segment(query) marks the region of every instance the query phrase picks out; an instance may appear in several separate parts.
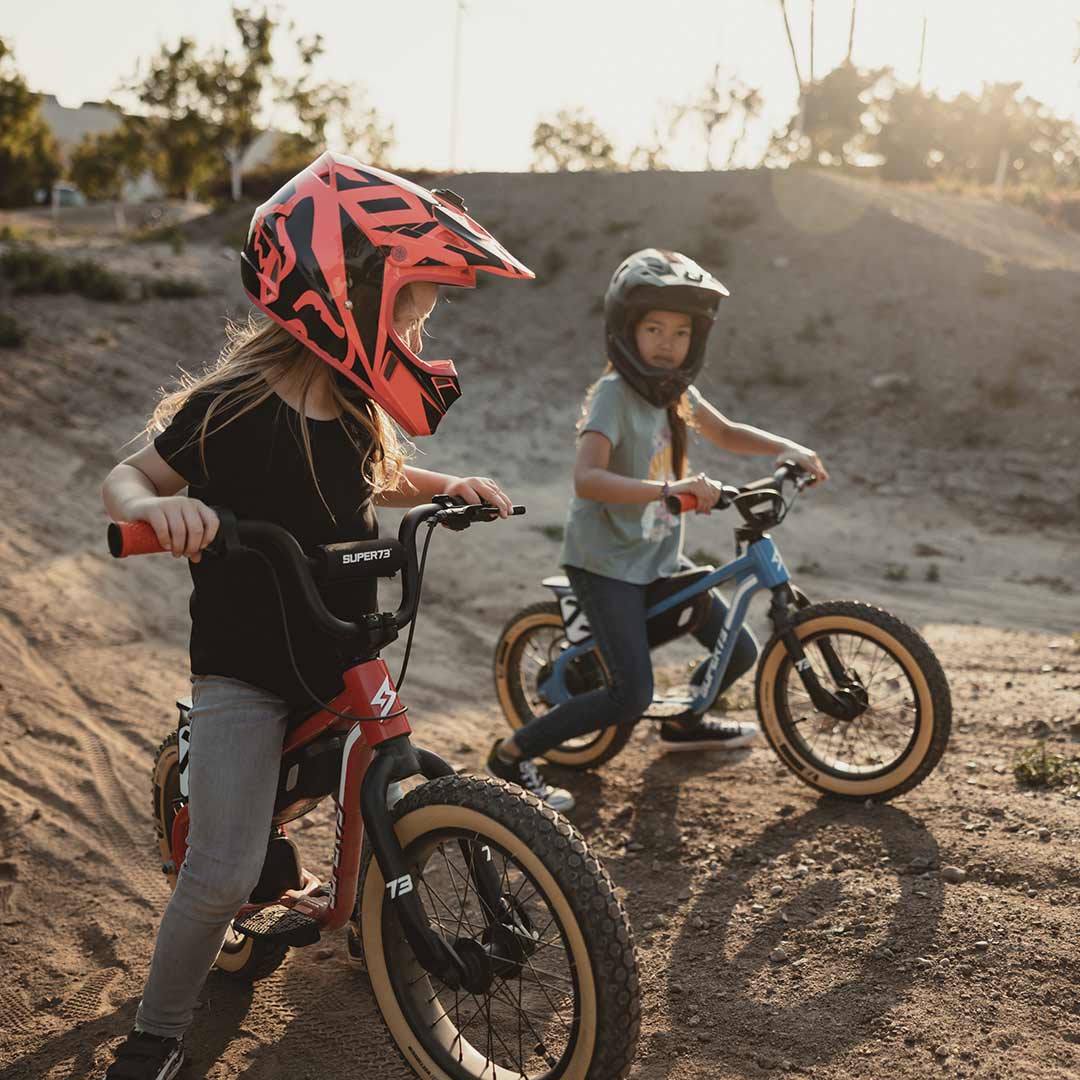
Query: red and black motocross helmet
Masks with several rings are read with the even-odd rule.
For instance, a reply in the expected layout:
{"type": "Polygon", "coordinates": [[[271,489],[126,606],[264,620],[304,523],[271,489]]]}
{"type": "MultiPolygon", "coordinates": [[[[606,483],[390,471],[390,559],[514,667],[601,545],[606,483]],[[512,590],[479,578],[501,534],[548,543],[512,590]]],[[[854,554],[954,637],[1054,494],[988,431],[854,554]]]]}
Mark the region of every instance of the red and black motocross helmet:
{"type": "Polygon", "coordinates": [[[243,287],[257,306],[385,410],[411,436],[433,434],[444,414],[462,392],[452,360],[424,361],[395,333],[393,315],[396,295],[402,286],[415,281],[474,288],[477,270],[514,278],[531,278],[535,275],[467,214],[463,201],[451,191],[427,190],[399,176],[327,151],[255,211],[241,258],[243,287]]]}
{"type": "Polygon", "coordinates": [[[725,286],[690,258],[677,252],[648,248],[628,256],[615,271],[605,295],[604,306],[607,353],[614,367],[638,393],[654,406],[664,408],[675,403],[694,381],[704,364],[707,339],[722,299],[730,295],[725,286]],[[662,369],[646,364],[639,354],[635,337],[637,324],[646,312],[655,309],[673,311],[690,315],[692,322],[691,344],[686,358],[678,370],[662,369]]]}

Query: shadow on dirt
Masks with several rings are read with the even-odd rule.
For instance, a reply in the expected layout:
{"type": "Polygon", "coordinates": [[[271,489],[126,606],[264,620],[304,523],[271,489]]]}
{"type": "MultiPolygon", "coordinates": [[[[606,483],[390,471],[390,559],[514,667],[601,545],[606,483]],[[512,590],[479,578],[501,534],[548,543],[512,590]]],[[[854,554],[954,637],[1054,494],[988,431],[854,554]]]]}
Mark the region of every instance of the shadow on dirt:
{"type": "MultiPolygon", "coordinates": [[[[780,808],[782,817],[754,833],[739,823],[724,831],[726,802],[716,762],[680,754],[680,760],[656,759],[643,772],[628,843],[642,846],[640,858],[652,861],[652,871],[609,858],[613,875],[633,887],[630,905],[640,944],[657,914],[672,912],[663,922],[671,934],[663,1000],[669,1023],[651,1039],[642,1058],[698,1061],[702,1072],[722,1054],[726,1071],[758,1077],[763,1069],[812,1070],[858,1045],[879,1039],[889,1013],[920,979],[920,958],[931,949],[943,911],[943,889],[938,875],[920,876],[922,870],[938,864],[938,843],[932,833],[897,806],[821,800],[799,816],[791,805],[780,808]],[[729,854],[702,855],[702,829],[723,847],[735,843],[729,854]],[[703,779],[710,781],[707,796],[698,787],[703,779]]],[[[582,790],[585,822],[602,812],[602,785],[582,790]]]]}
{"type": "MultiPolygon", "coordinates": [[[[59,1075],[70,1077],[90,1078],[102,1075],[112,1056],[98,1053],[105,1044],[118,1045],[131,1029],[140,997],[136,994],[110,1013],[88,1022],[81,1022],[43,1042],[35,1049],[0,1071],[0,1080],[40,1080],[58,1067],[67,1066],[67,1071],[59,1075]]],[[[223,1054],[227,1046],[236,1036],[251,1006],[253,988],[234,983],[226,994],[212,975],[201,997],[204,1003],[210,1000],[210,1006],[198,1009],[193,1029],[195,1040],[188,1054],[189,1063],[184,1069],[193,1076],[204,1075],[206,1069],[223,1054]]]]}

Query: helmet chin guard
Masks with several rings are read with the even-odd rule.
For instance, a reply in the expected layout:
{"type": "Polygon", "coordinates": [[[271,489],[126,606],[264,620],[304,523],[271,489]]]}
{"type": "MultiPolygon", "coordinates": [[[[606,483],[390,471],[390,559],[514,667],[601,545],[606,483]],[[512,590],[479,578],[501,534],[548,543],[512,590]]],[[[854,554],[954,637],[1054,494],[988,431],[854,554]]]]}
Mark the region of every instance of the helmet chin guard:
{"type": "Polygon", "coordinates": [[[606,341],[608,356],[617,371],[649,403],[659,408],[665,408],[675,403],[694,381],[704,364],[707,339],[721,300],[730,294],[725,286],[691,259],[679,253],[648,247],[633,254],[622,262],[613,275],[604,299],[606,341]],[[636,325],[648,310],[674,311],[690,316],[692,323],[691,344],[683,364],[675,370],[652,367],[641,358],[635,340],[636,325]]]}
{"type": "Polygon", "coordinates": [[[240,261],[244,289],[259,308],[385,410],[409,436],[430,435],[462,391],[452,360],[423,361],[394,330],[394,304],[400,289],[413,282],[472,288],[480,271],[523,280],[535,275],[467,214],[463,200],[452,192],[426,189],[406,179],[342,155],[326,152],[255,211],[240,261]]]}

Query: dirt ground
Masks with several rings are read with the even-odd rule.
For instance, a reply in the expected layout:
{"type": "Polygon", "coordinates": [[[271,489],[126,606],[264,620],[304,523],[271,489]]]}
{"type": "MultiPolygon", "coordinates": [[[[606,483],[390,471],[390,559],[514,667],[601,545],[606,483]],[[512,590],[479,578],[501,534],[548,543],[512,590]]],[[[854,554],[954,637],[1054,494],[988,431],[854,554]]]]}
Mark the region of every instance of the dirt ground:
{"type": "MultiPolygon", "coordinates": [[[[664,756],[644,723],[626,751],[597,775],[556,774],[580,799],[574,816],[624,892],[638,942],[645,1016],[634,1078],[756,1078],[787,1072],[831,1079],[951,1077],[1066,1079],[1080,1075],[1080,799],[1017,787],[1010,762],[1038,737],[1065,755],[1080,752],[1079,487],[1076,477],[1080,241],[1013,207],[798,174],[455,177],[475,215],[536,267],[542,282],[528,287],[492,281],[436,311],[429,354],[457,358],[466,393],[420,462],[452,472],[492,472],[529,511],[527,518],[437,538],[406,692],[418,741],[473,766],[502,727],[489,674],[494,640],[516,608],[543,597],[539,579],[553,570],[568,492],[576,402],[601,367],[597,298],[620,256],[648,242],[681,247],[716,265],[734,294],[701,389],[729,415],[805,440],[825,457],[833,482],[807,494],[775,536],[796,579],[814,598],[852,597],[882,604],[920,628],[943,662],[954,696],[953,740],[941,766],[920,788],[886,807],[819,802],[762,745],[738,754],[664,756]],[[967,872],[960,885],[942,879],[946,865],[967,872]]],[[[149,765],[186,685],[186,569],[173,559],[109,560],[97,487],[178,363],[195,369],[218,349],[224,311],[243,311],[235,255],[214,238],[236,224],[203,219],[185,249],[66,234],[44,242],[95,256],[124,272],[199,275],[212,289],[206,299],[97,305],[73,296],[19,298],[11,308],[32,336],[0,364],[0,1002],[0,1080],[56,1080],[96,1076],[133,1017],[167,888],[156,863],[149,809],[149,765]]],[[[192,1034],[186,1077],[321,1080],[410,1075],[388,1045],[365,979],[345,964],[342,940],[330,937],[248,992],[210,977],[192,1034]]],[[[333,828],[325,805],[295,831],[311,869],[325,872],[333,828]]],[[[731,551],[729,518],[692,520],[686,549],[718,560],[731,551]]],[[[729,483],[761,475],[762,465],[696,448],[694,462],[729,483]]]]}

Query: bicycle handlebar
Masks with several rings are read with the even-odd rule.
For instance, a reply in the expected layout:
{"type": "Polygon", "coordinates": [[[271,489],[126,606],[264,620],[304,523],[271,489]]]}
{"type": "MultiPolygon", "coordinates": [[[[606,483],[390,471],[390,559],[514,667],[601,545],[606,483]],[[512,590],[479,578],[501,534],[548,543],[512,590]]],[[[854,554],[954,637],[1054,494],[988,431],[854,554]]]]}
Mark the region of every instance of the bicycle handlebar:
{"type": "MultiPolygon", "coordinates": [[[[713,509],[725,509],[733,503],[748,521],[751,501],[741,498],[747,495],[769,492],[775,493],[777,497],[782,496],[784,482],[793,481],[800,488],[814,484],[816,478],[794,462],[785,461],[771,475],[736,488],[721,484],[722,495],[713,509]]],[[[667,496],[664,504],[671,513],[677,515],[697,510],[697,498],[690,494],[681,493],[667,496]]]]}
{"type": "MultiPolygon", "coordinates": [[[[329,636],[347,641],[382,624],[382,615],[374,614],[365,617],[364,625],[338,618],[328,610],[316,586],[313,568],[316,561],[307,556],[290,532],[271,522],[238,520],[229,510],[218,509],[219,531],[213,542],[203,550],[211,555],[228,557],[250,549],[278,557],[273,561],[275,571],[283,570],[296,586],[314,626],[329,636]]],[[[497,520],[499,510],[487,504],[463,504],[448,496],[436,496],[433,502],[410,509],[401,521],[397,541],[403,554],[401,603],[392,617],[393,625],[400,630],[414,618],[418,599],[419,577],[416,548],[416,532],[422,523],[444,524],[458,532],[476,522],[497,520]]],[[[165,552],[151,526],[147,522],[111,523],[108,528],[108,545],[111,554],[117,558],[165,552]]],[[[525,506],[515,505],[511,512],[514,517],[526,513],[525,506]]]]}

